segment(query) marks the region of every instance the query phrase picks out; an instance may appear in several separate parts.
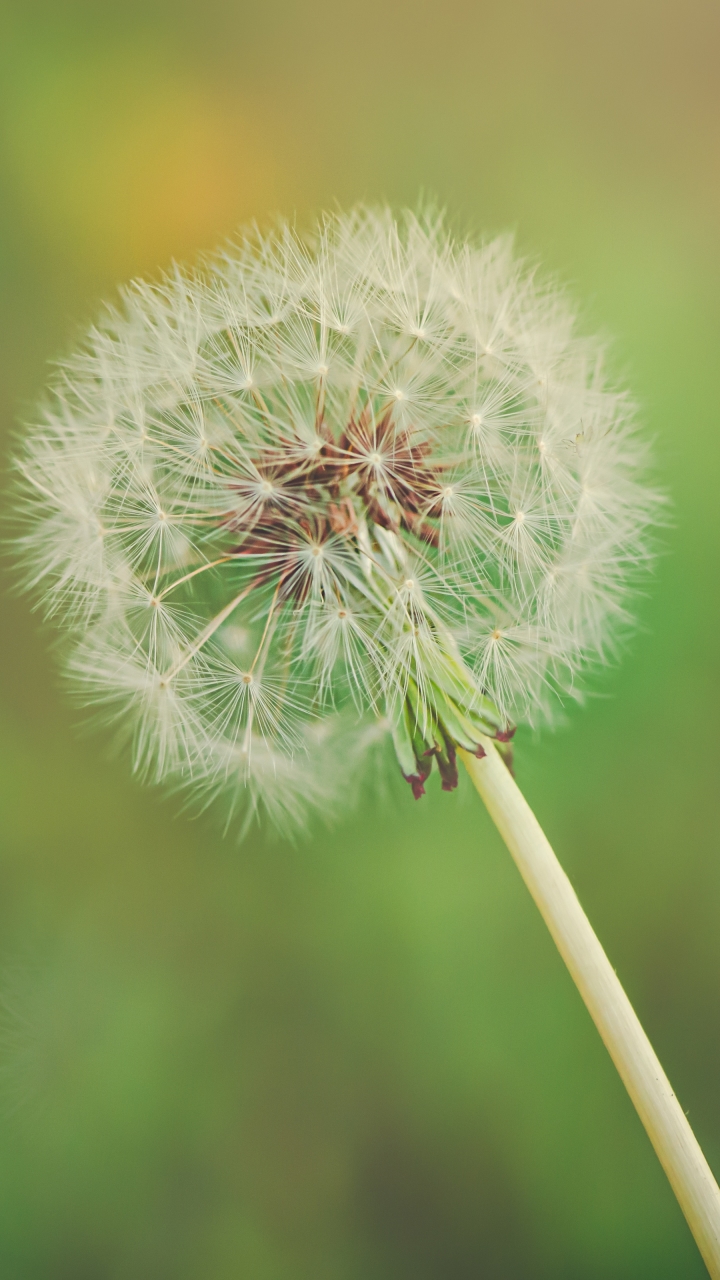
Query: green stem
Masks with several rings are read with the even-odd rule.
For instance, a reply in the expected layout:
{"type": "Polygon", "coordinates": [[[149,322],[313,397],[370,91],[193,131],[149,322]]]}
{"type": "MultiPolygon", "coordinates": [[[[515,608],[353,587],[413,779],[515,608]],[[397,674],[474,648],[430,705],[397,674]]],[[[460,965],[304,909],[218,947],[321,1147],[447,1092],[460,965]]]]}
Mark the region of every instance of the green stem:
{"type": "Polygon", "coordinates": [[[645,1033],[566,876],[533,813],[489,738],[481,739],[487,755],[479,760],[461,749],[459,753],[474,784],[483,799],[539,909],[623,1081],[663,1167],[713,1280],[720,1280],[720,1191],[699,1145],[645,1033]]]}

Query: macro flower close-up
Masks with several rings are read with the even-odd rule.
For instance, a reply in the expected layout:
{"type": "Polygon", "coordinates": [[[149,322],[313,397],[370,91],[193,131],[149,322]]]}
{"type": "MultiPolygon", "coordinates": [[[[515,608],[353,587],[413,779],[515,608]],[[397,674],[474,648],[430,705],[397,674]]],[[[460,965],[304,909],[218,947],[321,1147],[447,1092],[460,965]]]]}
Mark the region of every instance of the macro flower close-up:
{"type": "Polygon", "coordinates": [[[720,1280],[720,867],[718,626],[720,443],[716,370],[720,323],[720,11],[706,0],[507,1],[271,0],[106,0],[7,0],[0,15],[0,507],[4,580],[0,618],[0,1277],[24,1280],[720,1280]]]}
{"type": "Polygon", "coordinates": [[[581,335],[568,299],[515,257],[507,237],[474,244],[453,236],[439,215],[401,216],[381,209],[328,217],[305,237],[283,224],[270,234],[244,236],[198,269],[131,286],[56,373],[50,398],[21,455],[28,578],[47,609],[71,624],[70,671],[131,741],[135,767],[144,773],[227,793],[232,812],[264,811],[288,826],[314,803],[328,808],[390,731],[401,770],[418,798],[435,760],[445,791],[457,785],[456,747],[477,751],[484,732],[508,749],[517,721],[539,722],[552,714],[559,699],[581,696],[584,669],[607,656],[627,620],[625,597],[634,572],[648,556],[648,527],[658,500],[645,481],[645,447],[635,433],[632,403],[604,376],[602,345],[581,335]]]}

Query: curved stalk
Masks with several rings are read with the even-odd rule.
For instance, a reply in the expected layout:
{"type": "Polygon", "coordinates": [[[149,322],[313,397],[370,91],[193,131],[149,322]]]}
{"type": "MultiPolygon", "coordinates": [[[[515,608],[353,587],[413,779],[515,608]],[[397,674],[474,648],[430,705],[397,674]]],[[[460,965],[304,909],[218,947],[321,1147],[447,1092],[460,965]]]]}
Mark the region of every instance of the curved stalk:
{"type": "Polygon", "coordinates": [[[517,865],[623,1081],[663,1167],[713,1280],[720,1280],[720,1191],[699,1145],[641,1025],[565,874],[533,813],[489,738],[482,739],[486,757],[478,759],[461,749],[459,754],[517,865]]]}

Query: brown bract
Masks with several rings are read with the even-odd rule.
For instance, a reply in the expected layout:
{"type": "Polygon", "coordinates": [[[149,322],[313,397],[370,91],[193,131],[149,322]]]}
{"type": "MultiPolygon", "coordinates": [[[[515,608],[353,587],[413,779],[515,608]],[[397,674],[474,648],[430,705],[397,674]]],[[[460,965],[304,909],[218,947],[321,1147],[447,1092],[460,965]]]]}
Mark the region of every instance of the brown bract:
{"type": "Polygon", "coordinates": [[[227,527],[245,535],[230,554],[239,557],[261,557],[268,561],[264,581],[279,575],[282,595],[302,604],[310,590],[311,574],[301,566],[308,554],[318,555],[331,537],[357,540],[362,522],[398,534],[407,533],[426,545],[438,547],[442,501],[442,472],[449,464],[433,460],[431,445],[425,441],[413,442],[411,429],[398,429],[390,409],[376,422],[368,408],[350,422],[337,442],[324,421],[318,428],[318,446],[311,454],[301,440],[291,438],[261,452],[254,462],[258,500],[251,518],[227,517],[227,527]]]}

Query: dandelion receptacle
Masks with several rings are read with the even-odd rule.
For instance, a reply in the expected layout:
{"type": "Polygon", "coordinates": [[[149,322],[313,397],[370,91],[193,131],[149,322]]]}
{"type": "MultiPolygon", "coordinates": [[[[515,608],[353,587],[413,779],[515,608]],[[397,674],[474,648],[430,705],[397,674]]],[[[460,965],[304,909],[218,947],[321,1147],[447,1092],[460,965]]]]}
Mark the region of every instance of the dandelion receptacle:
{"type": "Polygon", "coordinates": [[[225,805],[228,822],[244,827],[257,814],[288,830],[306,823],[313,809],[340,810],[370,755],[386,751],[419,801],[434,767],[446,792],[456,788],[463,763],[507,842],[638,1109],[713,1277],[720,1277],[720,1193],[681,1109],[564,873],[512,779],[511,741],[516,724],[548,721],[560,699],[581,696],[583,672],[610,656],[626,625],[633,582],[652,554],[652,530],[661,501],[647,479],[647,454],[630,399],[604,372],[602,346],[578,334],[575,313],[562,292],[516,258],[506,238],[476,244],[452,236],[441,217],[362,209],[326,218],[308,235],[283,224],[267,235],[247,234],[193,271],[175,270],[155,284],[135,283],[103,316],[74,355],[60,363],[36,423],[26,434],[17,456],[25,580],[66,629],[69,671],[83,695],[127,739],[136,770],[225,805]]]}

